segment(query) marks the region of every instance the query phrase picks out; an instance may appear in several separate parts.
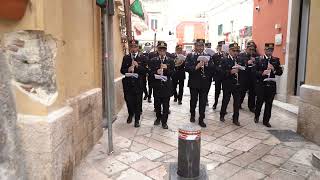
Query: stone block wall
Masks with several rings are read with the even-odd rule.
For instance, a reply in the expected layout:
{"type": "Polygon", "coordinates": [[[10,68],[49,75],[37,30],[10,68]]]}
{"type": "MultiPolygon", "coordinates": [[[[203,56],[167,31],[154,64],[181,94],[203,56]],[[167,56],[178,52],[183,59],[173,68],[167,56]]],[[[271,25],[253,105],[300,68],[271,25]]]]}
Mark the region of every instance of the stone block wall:
{"type": "Polygon", "coordinates": [[[101,137],[103,133],[102,124],[102,98],[101,89],[97,88],[86,92],[68,101],[68,105],[56,111],[51,113],[47,116],[40,116],[18,115],[18,127],[20,134],[22,152],[26,166],[27,179],[44,179],[49,180],[72,179],[74,169],[98,141],[101,137]]]}
{"type": "Polygon", "coordinates": [[[122,77],[120,78],[115,79],[115,83],[114,81],[115,87],[115,92],[114,90],[115,94],[115,115],[120,111],[123,106],[125,102],[124,103],[124,98],[122,82],[122,77]]]}
{"type": "Polygon", "coordinates": [[[319,145],[320,145],[320,87],[318,86],[303,85],[301,88],[300,99],[301,99],[299,107],[298,120],[298,127],[297,132],[302,135],[309,140],[319,145]]]}

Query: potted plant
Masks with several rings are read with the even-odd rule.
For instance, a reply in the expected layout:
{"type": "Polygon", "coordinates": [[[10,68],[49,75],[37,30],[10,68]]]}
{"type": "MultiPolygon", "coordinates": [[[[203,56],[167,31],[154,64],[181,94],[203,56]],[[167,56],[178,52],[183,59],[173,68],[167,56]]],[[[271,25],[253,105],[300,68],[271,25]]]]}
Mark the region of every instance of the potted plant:
{"type": "Polygon", "coordinates": [[[0,0],[0,19],[11,20],[19,20],[23,17],[27,7],[28,1],[29,0],[0,0]]]}

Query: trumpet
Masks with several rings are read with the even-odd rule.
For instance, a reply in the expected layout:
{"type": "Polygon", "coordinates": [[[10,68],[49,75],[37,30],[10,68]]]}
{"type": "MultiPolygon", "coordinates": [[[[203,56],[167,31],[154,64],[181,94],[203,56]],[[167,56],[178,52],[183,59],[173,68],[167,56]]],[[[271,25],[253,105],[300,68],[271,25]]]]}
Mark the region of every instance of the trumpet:
{"type": "Polygon", "coordinates": [[[175,67],[177,67],[181,66],[184,62],[186,58],[184,55],[180,54],[178,54],[174,61],[175,63],[175,67]]]}

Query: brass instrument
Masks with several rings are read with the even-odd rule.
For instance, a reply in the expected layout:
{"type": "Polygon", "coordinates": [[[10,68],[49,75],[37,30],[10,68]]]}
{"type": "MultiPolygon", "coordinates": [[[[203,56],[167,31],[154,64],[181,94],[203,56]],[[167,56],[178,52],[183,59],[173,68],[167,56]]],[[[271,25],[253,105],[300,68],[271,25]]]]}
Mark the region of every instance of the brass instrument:
{"type": "Polygon", "coordinates": [[[185,61],[186,57],[180,54],[178,55],[177,56],[174,61],[175,63],[175,67],[178,67],[182,65],[185,61]]]}

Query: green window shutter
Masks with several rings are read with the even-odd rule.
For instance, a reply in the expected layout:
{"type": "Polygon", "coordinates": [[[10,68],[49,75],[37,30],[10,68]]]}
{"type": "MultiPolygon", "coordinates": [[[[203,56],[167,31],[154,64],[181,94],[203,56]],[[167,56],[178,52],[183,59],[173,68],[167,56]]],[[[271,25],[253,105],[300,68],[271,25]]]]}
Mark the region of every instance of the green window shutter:
{"type": "Polygon", "coordinates": [[[131,8],[130,6],[132,13],[133,13],[137,15],[143,19],[145,18],[144,15],[144,14],[141,2],[139,0],[135,0],[131,5],[131,8]]]}

